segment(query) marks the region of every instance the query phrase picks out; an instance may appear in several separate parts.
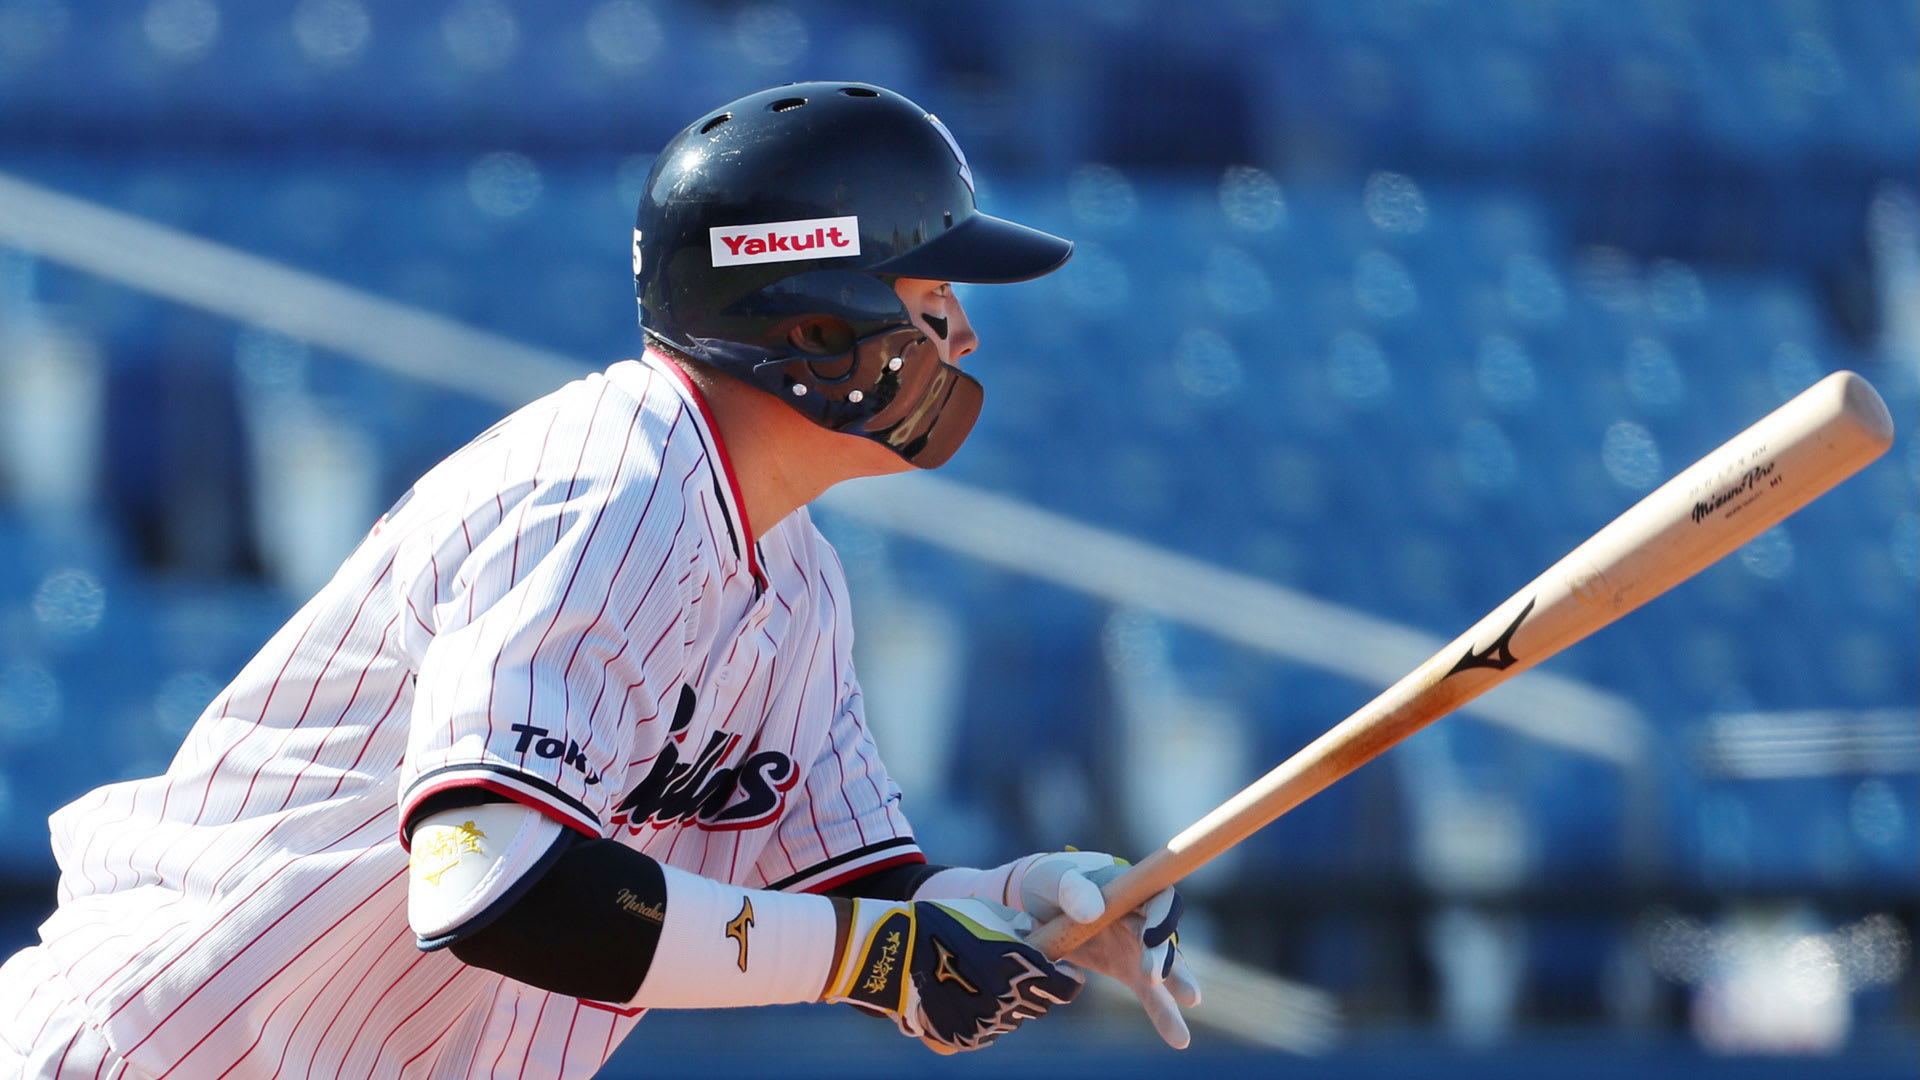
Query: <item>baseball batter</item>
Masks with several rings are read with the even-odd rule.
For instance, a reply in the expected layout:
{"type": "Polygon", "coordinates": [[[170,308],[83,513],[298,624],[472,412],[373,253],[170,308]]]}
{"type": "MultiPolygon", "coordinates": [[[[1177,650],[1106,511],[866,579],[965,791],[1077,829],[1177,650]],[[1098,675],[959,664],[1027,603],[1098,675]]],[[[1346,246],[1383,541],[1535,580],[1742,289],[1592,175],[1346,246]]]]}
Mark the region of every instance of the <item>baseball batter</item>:
{"type": "Polygon", "coordinates": [[[165,775],[98,788],[51,818],[61,900],[40,939],[0,967],[0,1075],[39,1078],[590,1077],[647,1009],[841,1001],[883,1016],[942,1054],[975,1048],[1075,997],[1087,967],[1126,981],[1169,1043],[1183,1047],[1198,988],[1177,952],[1178,897],[1166,891],[1056,964],[1022,941],[1037,919],[1097,917],[1115,859],[1090,852],[1039,853],[990,870],[934,867],[921,852],[864,721],[844,575],[804,504],[838,481],[944,463],[968,435],[982,390],[957,364],[978,342],[948,282],[1018,282],[1056,270],[1071,253],[1068,241],[978,212],[967,161],[943,124],[905,98],[872,85],[809,82],[758,92],[698,118],[660,153],[640,204],[632,254],[647,353],[562,388],[506,418],[418,480],[317,594],[207,707],[165,775]]]}

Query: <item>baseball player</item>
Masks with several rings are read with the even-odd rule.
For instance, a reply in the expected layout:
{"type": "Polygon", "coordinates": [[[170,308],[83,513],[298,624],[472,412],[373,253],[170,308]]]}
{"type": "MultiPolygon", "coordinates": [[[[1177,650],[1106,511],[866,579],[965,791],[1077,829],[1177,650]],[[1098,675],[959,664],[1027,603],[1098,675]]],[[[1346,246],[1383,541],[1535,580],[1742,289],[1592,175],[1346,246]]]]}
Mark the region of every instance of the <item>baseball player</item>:
{"type": "Polygon", "coordinates": [[[842,479],[941,465],[962,443],[981,405],[981,386],[957,364],[978,342],[948,282],[1016,282],[1056,270],[1072,250],[1068,241],[978,212],[966,158],[941,122],[897,93],[857,83],[805,83],[750,94],[698,119],[660,153],[640,204],[632,254],[647,352],[569,385],[507,417],[417,481],[342,566],[205,710],[165,775],[98,788],[51,818],[60,903],[31,946],[0,967],[0,1074],[35,1078],[590,1077],[647,1009],[841,1001],[882,1016],[942,1054],[975,1048],[1073,998],[1088,967],[1131,985],[1169,1044],[1188,1042],[1180,1010],[1199,994],[1176,948],[1177,897],[1165,892],[1057,963],[1023,942],[1036,920],[1097,917],[1116,859],[1088,852],[1038,853],[986,871],[927,863],[864,722],[843,570],[804,505],[842,479]]]}

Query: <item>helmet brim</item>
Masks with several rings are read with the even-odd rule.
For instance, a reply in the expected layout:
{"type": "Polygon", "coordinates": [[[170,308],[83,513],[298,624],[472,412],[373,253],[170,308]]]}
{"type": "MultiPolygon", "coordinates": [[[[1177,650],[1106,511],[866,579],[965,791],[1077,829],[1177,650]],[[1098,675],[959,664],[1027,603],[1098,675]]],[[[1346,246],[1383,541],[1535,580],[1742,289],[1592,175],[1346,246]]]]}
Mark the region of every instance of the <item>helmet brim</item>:
{"type": "Polygon", "coordinates": [[[1060,268],[1071,255],[1074,243],[1061,237],[976,211],[933,239],[895,257],[869,267],[870,271],[913,278],[973,283],[1011,283],[1035,279],[1060,268]]]}

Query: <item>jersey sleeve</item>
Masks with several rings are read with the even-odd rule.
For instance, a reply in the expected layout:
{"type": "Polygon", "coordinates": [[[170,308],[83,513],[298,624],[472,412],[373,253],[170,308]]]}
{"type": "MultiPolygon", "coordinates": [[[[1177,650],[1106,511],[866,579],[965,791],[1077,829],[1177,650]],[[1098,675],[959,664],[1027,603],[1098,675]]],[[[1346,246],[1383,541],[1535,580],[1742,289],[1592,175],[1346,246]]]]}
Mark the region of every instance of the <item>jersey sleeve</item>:
{"type": "Polygon", "coordinates": [[[490,523],[491,496],[453,530],[472,545],[439,565],[431,603],[433,635],[418,665],[406,758],[401,768],[400,817],[403,843],[417,812],[468,787],[526,804],[585,834],[599,837],[623,783],[634,725],[657,710],[645,670],[650,659],[679,648],[685,597],[678,542],[687,511],[669,450],[675,430],[645,431],[656,418],[642,410],[597,409],[579,432],[556,420],[527,453],[541,455],[530,480],[507,488],[490,523]],[[595,425],[623,427],[610,438],[595,425]]]}
{"type": "Polygon", "coordinates": [[[822,750],[807,771],[805,782],[790,800],[777,829],[777,843],[769,844],[756,867],[768,888],[789,891],[820,892],[848,880],[894,865],[926,862],[900,806],[902,792],[888,774],[864,718],[864,703],[856,680],[851,683],[835,715],[822,750]]]}

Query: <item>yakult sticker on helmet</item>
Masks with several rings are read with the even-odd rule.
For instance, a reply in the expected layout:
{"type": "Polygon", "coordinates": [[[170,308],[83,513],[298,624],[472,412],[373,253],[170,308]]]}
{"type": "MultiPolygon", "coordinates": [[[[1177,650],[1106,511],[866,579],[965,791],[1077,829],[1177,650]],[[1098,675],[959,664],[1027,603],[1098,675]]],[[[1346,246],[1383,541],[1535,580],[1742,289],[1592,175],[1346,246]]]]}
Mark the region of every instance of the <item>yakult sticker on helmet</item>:
{"type": "Polygon", "coordinates": [[[712,266],[722,266],[860,255],[858,216],[841,216],[736,226],[711,227],[709,231],[712,266]]]}

